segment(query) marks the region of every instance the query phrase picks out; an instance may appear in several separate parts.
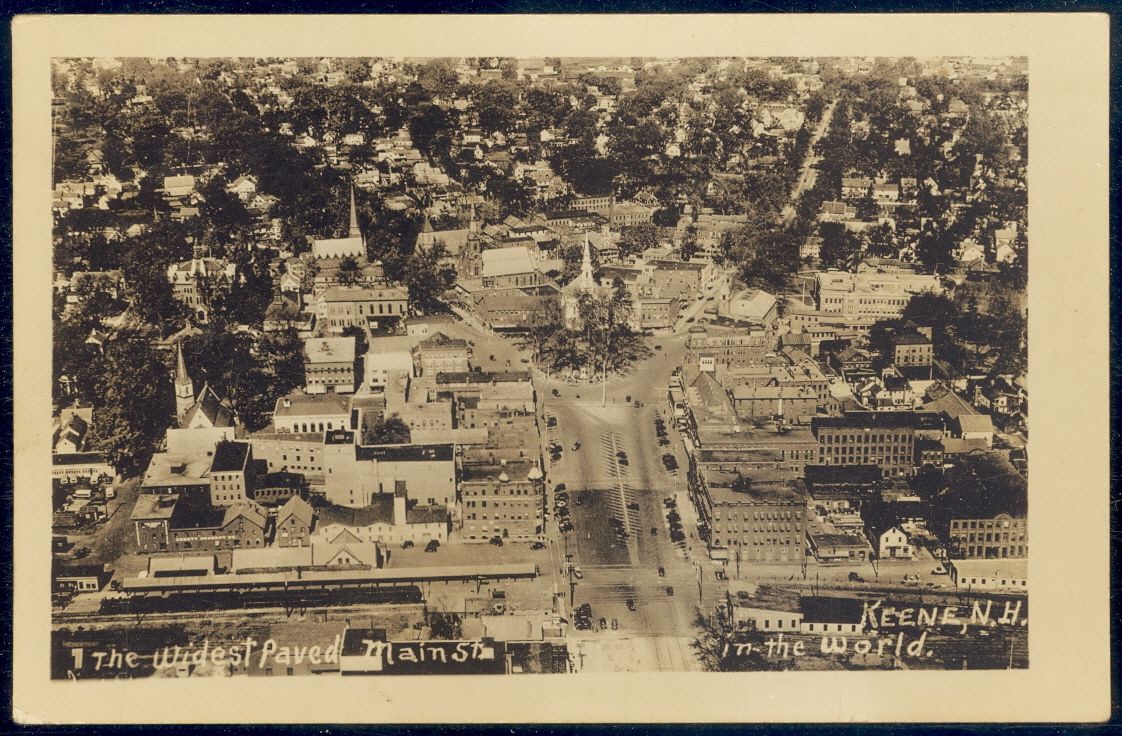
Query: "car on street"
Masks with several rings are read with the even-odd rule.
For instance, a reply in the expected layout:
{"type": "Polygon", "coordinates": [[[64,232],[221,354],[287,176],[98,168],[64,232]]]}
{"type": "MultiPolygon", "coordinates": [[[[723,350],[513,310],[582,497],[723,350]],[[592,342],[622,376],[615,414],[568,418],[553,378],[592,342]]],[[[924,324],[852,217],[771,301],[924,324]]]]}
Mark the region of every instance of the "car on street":
{"type": "Polygon", "coordinates": [[[634,409],[635,408],[642,408],[643,406],[643,402],[638,400],[637,400],[633,402],[634,409]]]}
{"type": "Polygon", "coordinates": [[[500,546],[500,547],[504,545],[503,539],[499,536],[492,536],[489,541],[490,544],[496,546],[500,546]]]}
{"type": "Polygon", "coordinates": [[[665,437],[661,437],[658,441],[659,445],[665,447],[670,445],[670,441],[665,437]]]}
{"type": "Polygon", "coordinates": [[[666,497],[664,500],[664,505],[668,507],[668,508],[672,508],[676,506],[676,499],[673,497],[666,497]]]}
{"type": "Polygon", "coordinates": [[[660,565],[657,569],[658,575],[660,577],[665,577],[665,568],[661,566],[660,565]]]}
{"type": "Polygon", "coordinates": [[[627,456],[628,455],[624,454],[617,457],[618,463],[623,466],[629,466],[629,461],[627,456]]]}
{"type": "Polygon", "coordinates": [[[617,618],[612,618],[611,621],[611,629],[614,630],[618,630],[619,626],[619,622],[617,618]]]}
{"type": "Polygon", "coordinates": [[[574,527],[572,523],[568,521],[564,521],[560,523],[559,528],[561,532],[566,533],[573,531],[574,527]]]}
{"type": "Polygon", "coordinates": [[[581,443],[577,440],[572,446],[572,450],[574,451],[578,451],[581,447],[581,443]]]}
{"type": "Polygon", "coordinates": [[[582,615],[587,617],[591,617],[592,613],[592,609],[590,604],[586,602],[581,604],[576,611],[578,615],[582,615]]]}
{"type": "Polygon", "coordinates": [[[495,359],[495,355],[492,354],[488,356],[490,361],[494,361],[495,359]]]}
{"type": "Polygon", "coordinates": [[[598,623],[600,629],[603,630],[607,629],[608,625],[607,619],[604,617],[600,617],[598,623]]]}
{"type": "Polygon", "coordinates": [[[636,605],[634,600],[629,598],[626,602],[627,608],[631,611],[636,611],[636,605]]]}
{"type": "Polygon", "coordinates": [[[626,395],[625,398],[625,403],[629,403],[633,400],[632,399],[631,395],[626,395]]]}
{"type": "Polygon", "coordinates": [[[555,416],[549,415],[546,420],[547,427],[551,428],[555,428],[558,422],[555,416]]]}
{"type": "Polygon", "coordinates": [[[414,543],[413,540],[404,540],[402,543],[402,549],[409,549],[414,547],[414,543]]]}
{"type": "Polygon", "coordinates": [[[553,390],[552,388],[551,394],[555,397],[560,397],[560,392],[558,389],[554,388],[553,390]]]}
{"type": "Polygon", "coordinates": [[[439,545],[439,540],[430,540],[426,545],[425,552],[430,553],[434,553],[438,551],[439,545]]]}
{"type": "Polygon", "coordinates": [[[657,536],[658,532],[658,531],[657,527],[652,527],[651,526],[650,531],[651,536],[657,536]]]}
{"type": "Polygon", "coordinates": [[[560,483],[555,486],[554,491],[556,493],[561,493],[566,491],[566,486],[564,483],[560,483]]]}
{"type": "Polygon", "coordinates": [[[848,575],[848,582],[865,582],[864,578],[860,576],[857,572],[851,571],[848,575]]]}
{"type": "Polygon", "coordinates": [[[545,549],[546,547],[545,543],[538,541],[534,541],[530,546],[531,550],[536,550],[534,551],[545,549]]]}
{"type": "Polygon", "coordinates": [[[653,348],[657,351],[661,351],[662,350],[662,346],[660,344],[656,344],[653,348]]]}
{"type": "Polygon", "coordinates": [[[947,571],[943,567],[938,567],[931,570],[931,575],[948,575],[947,571]]]}
{"type": "Polygon", "coordinates": [[[669,596],[673,596],[674,594],[674,590],[673,586],[667,586],[665,590],[666,590],[666,594],[669,596]]]}

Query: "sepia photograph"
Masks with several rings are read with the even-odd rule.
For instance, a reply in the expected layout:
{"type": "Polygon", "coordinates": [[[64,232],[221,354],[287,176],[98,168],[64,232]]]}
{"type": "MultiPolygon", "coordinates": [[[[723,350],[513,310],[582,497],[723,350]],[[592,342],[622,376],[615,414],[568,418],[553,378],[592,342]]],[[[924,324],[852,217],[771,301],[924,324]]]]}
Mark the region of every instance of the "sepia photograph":
{"type": "Polygon", "coordinates": [[[1029,603],[1038,604],[1037,558],[1066,554],[1028,541],[1040,513],[1029,483],[1029,368],[1040,314],[1030,311],[1030,249],[1057,248],[1029,216],[1036,119],[1028,114],[1038,68],[1026,54],[766,54],[743,54],[497,55],[50,55],[49,191],[34,201],[49,219],[50,318],[38,338],[49,344],[50,413],[32,419],[49,429],[49,527],[32,530],[50,562],[36,569],[49,593],[49,679],[81,692],[86,681],[228,678],[230,682],[419,675],[565,676],[564,681],[660,673],[827,673],[841,681],[870,673],[1034,671],[1038,666],[1029,603]]]}

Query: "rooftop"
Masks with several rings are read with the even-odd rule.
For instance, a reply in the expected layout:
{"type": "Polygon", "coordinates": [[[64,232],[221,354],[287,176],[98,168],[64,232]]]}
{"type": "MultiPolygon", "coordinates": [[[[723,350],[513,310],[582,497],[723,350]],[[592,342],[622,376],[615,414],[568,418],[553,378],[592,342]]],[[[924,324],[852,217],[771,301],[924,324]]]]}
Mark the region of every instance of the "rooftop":
{"type": "Polygon", "coordinates": [[[439,461],[452,462],[454,455],[454,444],[447,444],[356,446],[356,459],[360,461],[439,461]]]}
{"type": "Polygon", "coordinates": [[[221,441],[216,446],[210,472],[230,472],[244,470],[250,451],[250,446],[248,442],[227,441],[221,441]]]}
{"type": "Polygon", "coordinates": [[[886,429],[905,429],[909,428],[920,429],[941,430],[943,425],[939,415],[931,412],[888,411],[884,412],[868,411],[854,411],[835,417],[815,417],[812,426],[815,431],[821,428],[886,429]]]}
{"type": "Polygon", "coordinates": [[[355,345],[356,341],[354,337],[335,337],[331,338],[313,338],[305,341],[305,355],[308,363],[319,363],[338,362],[353,363],[355,356],[355,345]]]}
{"type": "Polygon", "coordinates": [[[275,406],[274,417],[296,417],[334,415],[350,415],[350,397],[334,394],[325,394],[311,395],[300,393],[296,393],[279,398],[275,406]]]}
{"type": "Polygon", "coordinates": [[[800,598],[800,606],[806,623],[861,623],[864,611],[863,602],[859,599],[855,598],[828,596],[805,596],[800,598]]]}

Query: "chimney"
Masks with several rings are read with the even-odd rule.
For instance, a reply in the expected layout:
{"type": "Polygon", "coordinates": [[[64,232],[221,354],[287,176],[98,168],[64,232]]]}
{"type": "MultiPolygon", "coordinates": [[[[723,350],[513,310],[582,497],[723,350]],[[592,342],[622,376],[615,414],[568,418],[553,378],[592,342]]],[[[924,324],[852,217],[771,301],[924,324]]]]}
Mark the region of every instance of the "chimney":
{"type": "Polygon", "coordinates": [[[402,527],[407,524],[406,503],[406,494],[402,491],[394,493],[393,506],[393,523],[395,527],[402,527]]]}

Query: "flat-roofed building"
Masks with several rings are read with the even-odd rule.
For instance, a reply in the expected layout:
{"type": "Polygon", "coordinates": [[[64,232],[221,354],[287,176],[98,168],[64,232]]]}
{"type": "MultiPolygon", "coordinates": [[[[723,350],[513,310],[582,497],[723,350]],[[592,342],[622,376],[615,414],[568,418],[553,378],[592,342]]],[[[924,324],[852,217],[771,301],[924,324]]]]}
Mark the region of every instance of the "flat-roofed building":
{"type": "Polygon", "coordinates": [[[1024,559],[970,559],[968,560],[952,560],[947,563],[948,571],[952,583],[961,591],[986,590],[1027,593],[1028,579],[1028,561],[1024,559]]]}
{"type": "Polygon", "coordinates": [[[702,520],[709,528],[709,547],[711,558],[737,560],[742,563],[803,563],[805,553],[806,495],[791,481],[747,476],[732,464],[721,466],[700,466],[696,474],[702,520]]]}
{"type": "Polygon", "coordinates": [[[305,391],[310,394],[335,393],[352,393],[355,389],[355,337],[316,338],[305,340],[304,351],[305,391]]]}
{"type": "Polygon", "coordinates": [[[536,463],[528,461],[502,461],[495,463],[478,458],[464,460],[461,485],[463,501],[463,541],[468,542],[485,542],[495,537],[508,541],[537,541],[544,537],[544,475],[536,463]]]}
{"type": "Polygon", "coordinates": [[[913,296],[922,293],[941,293],[943,289],[939,276],[902,272],[853,274],[836,271],[827,271],[816,274],[813,291],[817,309],[823,312],[838,314],[848,320],[863,319],[896,319],[902,316],[907,305],[913,296]]]}
{"type": "Polygon", "coordinates": [[[917,463],[916,438],[940,439],[944,433],[943,423],[937,414],[926,412],[886,411],[882,412],[848,412],[838,417],[815,417],[812,422],[812,430],[818,445],[818,465],[877,465],[885,477],[911,475],[917,463]]]}
{"type": "Polygon", "coordinates": [[[368,506],[375,494],[396,492],[402,482],[408,497],[424,505],[438,505],[452,509],[456,500],[456,468],[453,444],[360,446],[355,444],[355,432],[337,430],[326,432],[323,450],[325,493],[329,502],[342,506],[359,507],[368,506]]]}
{"type": "Polygon", "coordinates": [[[279,398],[274,408],[273,423],[277,432],[312,433],[351,428],[352,415],[351,398],[343,395],[329,394],[310,395],[297,393],[279,398]]]}
{"type": "Polygon", "coordinates": [[[768,332],[762,329],[743,329],[732,331],[708,331],[705,327],[696,326],[691,328],[687,336],[685,364],[709,372],[715,371],[718,366],[736,367],[760,364],[766,355],[775,349],[775,342],[768,332]]]}

